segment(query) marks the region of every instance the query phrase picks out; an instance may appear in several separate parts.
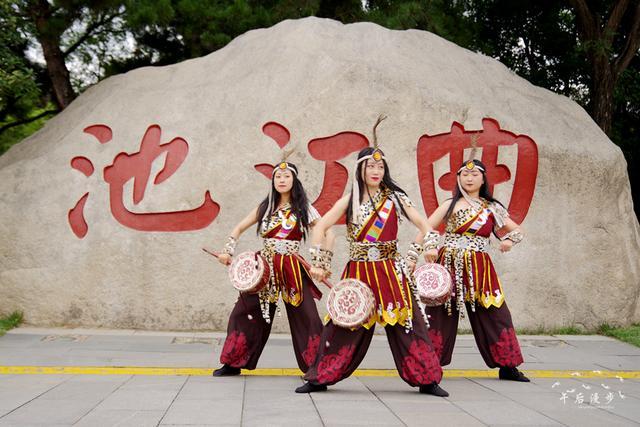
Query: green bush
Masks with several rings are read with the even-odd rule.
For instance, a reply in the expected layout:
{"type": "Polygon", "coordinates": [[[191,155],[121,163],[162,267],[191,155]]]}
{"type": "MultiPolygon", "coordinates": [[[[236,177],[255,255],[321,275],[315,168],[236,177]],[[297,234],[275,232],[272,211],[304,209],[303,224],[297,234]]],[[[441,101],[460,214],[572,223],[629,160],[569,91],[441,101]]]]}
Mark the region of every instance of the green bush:
{"type": "Polygon", "coordinates": [[[6,331],[16,327],[23,322],[23,313],[16,311],[9,315],[10,316],[0,318],[0,336],[4,335],[6,331]]]}

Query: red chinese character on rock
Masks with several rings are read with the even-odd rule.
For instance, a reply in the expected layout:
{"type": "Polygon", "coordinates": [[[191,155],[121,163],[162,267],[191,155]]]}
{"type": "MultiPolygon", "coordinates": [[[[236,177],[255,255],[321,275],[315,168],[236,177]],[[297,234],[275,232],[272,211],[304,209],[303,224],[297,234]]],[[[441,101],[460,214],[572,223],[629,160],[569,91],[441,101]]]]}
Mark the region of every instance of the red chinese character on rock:
{"type": "MultiPolygon", "coordinates": [[[[290,133],[288,129],[282,125],[276,122],[269,122],[264,124],[262,128],[263,133],[275,141],[280,148],[282,148],[286,146],[290,140],[290,133]]],[[[254,168],[268,179],[271,181],[274,165],[268,163],[254,164],[254,168]]]]}
{"type": "MultiPolygon", "coordinates": [[[[74,207],[68,212],[68,219],[71,229],[78,238],[84,238],[88,231],[88,225],[84,217],[84,208],[89,195],[88,191],[80,198],[74,207]]],[[[107,125],[97,124],[85,128],[84,132],[92,135],[102,144],[109,142],[112,138],[112,131],[107,125]]],[[[94,166],[90,159],[79,155],[71,160],[71,167],[83,173],[86,177],[90,177],[94,171],[94,166]]]]}
{"type": "Polygon", "coordinates": [[[153,161],[166,152],[164,168],[155,176],[153,183],[158,185],[173,175],[182,164],[188,152],[188,144],[183,138],[175,138],[166,144],[160,144],[161,130],[159,125],[152,125],[146,131],[138,152],[131,154],[121,153],[116,156],[112,164],[104,168],[104,179],[109,184],[111,212],[118,222],[130,228],[142,231],[163,231],[168,232],[197,230],[208,226],[218,215],[220,207],[211,197],[210,192],[206,191],[203,203],[195,209],[182,211],[149,213],[138,213],[130,212],[123,204],[123,191],[125,183],[134,178],[133,201],[136,205],[143,199],[145,190],[149,180],[153,161]]]}
{"type": "MultiPolygon", "coordinates": [[[[513,189],[508,209],[513,220],[519,224],[525,219],[533,197],[538,169],[538,152],[536,143],[527,135],[518,135],[500,128],[498,121],[486,117],[482,122],[483,131],[466,131],[460,123],[454,122],[451,127],[451,132],[437,135],[423,135],[419,140],[417,150],[418,177],[423,204],[427,215],[431,215],[439,205],[436,191],[436,178],[434,174],[434,163],[447,155],[449,156],[449,170],[437,180],[438,185],[441,189],[452,193],[456,185],[456,171],[465,159],[464,150],[471,147],[471,135],[477,135],[477,146],[482,152],[481,160],[487,168],[487,178],[491,185],[489,189],[493,193],[493,186],[510,181],[512,172],[506,165],[497,163],[499,146],[517,146],[517,155],[516,174],[513,185],[513,189]]],[[[439,228],[442,232],[443,225],[439,228]]]]}
{"type": "MultiPolygon", "coordinates": [[[[139,151],[131,154],[119,153],[110,165],[104,168],[104,179],[109,185],[109,192],[111,213],[118,222],[127,227],[141,231],[159,231],[172,232],[197,230],[208,226],[218,215],[220,208],[207,190],[203,203],[197,208],[184,211],[141,213],[130,212],[124,205],[124,185],[133,178],[133,203],[137,204],[143,200],[150,176],[153,161],[165,154],[164,166],[154,179],[154,185],[160,184],[170,177],[180,168],[188,153],[188,144],[183,138],[176,138],[165,144],[160,144],[161,132],[160,126],[152,125],[147,129],[140,145],[139,151]]],[[[69,223],[77,237],[82,238],[86,235],[88,228],[83,211],[88,196],[86,192],[69,213],[69,223]]],[[[94,125],[85,129],[85,132],[95,136],[102,145],[112,139],[112,130],[106,125],[94,125]]],[[[71,162],[71,166],[88,176],[92,175],[94,168],[90,160],[84,157],[75,157],[71,162]]]]}
{"type": "MultiPolygon", "coordinates": [[[[312,203],[322,216],[343,196],[347,184],[349,173],[345,166],[337,162],[352,153],[357,152],[369,146],[369,140],[363,135],[355,132],[345,131],[332,136],[314,139],[308,143],[308,150],[312,157],[325,162],[325,168],[322,188],[318,198],[312,203]]],[[[345,224],[346,220],[344,214],[338,222],[338,224],[345,224]]]]}

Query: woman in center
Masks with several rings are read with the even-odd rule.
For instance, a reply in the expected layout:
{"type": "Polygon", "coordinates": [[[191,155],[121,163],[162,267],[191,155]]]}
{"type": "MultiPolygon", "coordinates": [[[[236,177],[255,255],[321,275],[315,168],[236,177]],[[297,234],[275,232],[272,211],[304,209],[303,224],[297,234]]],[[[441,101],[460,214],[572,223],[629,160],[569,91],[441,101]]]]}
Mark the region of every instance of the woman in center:
{"type": "MultiPolygon", "coordinates": [[[[311,245],[312,265],[311,276],[319,280],[327,274],[327,260],[322,257],[320,248],[326,231],[346,213],[350,259],[344,270],[342,279],[353,278],[362,281],[372,290],[376,300],[376,311],[361,327],[350,329],[335,325],[327,315],[328,321],[323,330],[316,359],[305,375],[306,383],[295,390],[299,393],[325,391],[327,387],[351,375],[364,358],[373,336],[376,322],[384,327],[397,369],[402,379],[414,387],[419,387],[421,393],[448,396],[447,392],[438,386],[442,376],[442,370],[429,338],[423,314],[416,302],[415,294],[410,275],[415,265],[415,257],[407,264],[398,252],[397,239],[398,225],[404,215],[421,230],[427,230],[426,218],[417,211],[405,192],[392,179],[384,153],[377,146],[376,128],[383,118],[379,118],[373,129],[373,145],[358,152],[352,194],[342,198],[321,218],[313,229],[311,245]]],[[[422,251],[422,241],[411,244],[412,250],[422,251]]]]}

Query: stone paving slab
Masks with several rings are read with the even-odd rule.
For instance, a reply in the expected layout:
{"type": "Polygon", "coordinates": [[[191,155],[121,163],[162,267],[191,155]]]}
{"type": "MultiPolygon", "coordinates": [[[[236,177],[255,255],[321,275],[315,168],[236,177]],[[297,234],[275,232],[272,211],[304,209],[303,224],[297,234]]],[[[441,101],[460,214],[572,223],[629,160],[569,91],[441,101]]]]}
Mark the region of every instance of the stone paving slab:
{"type": "MultiPolygon", "coordinates": [[[[640,379],[598,378],[565,375],[561,378],[534,378],[527,384],[501,381],[487,376],[446,377],[441,385],[452,394],[448,399],[422,395],[395,376],[373,377],[351,377],[331,387],[328,392],[305,395],[294,394],[293,389],[304,382],[299,376],[245,376],[218,378],[207,376],[145,375],[15,375],[0,375],[0,426],[182,426],[191,425],[268,426],[331,426],[346,425],[369,426],[460,426],[521,425],[615,426],[640,425],[640,379]]],[[[224,334],[163,332],[146,334],[139,331],[62,330],[19,328],[0,338],[0,366],[120,366],[209,368],[216,367],[224,334]]],[[[609,369],[640,371],[640,349],[606,337],[592,336],[525,336],[521,338],[525,362],[521,369],[562,370],[568,372],[586,370],[605,372],[609,369]]],[[[296,368],[289,335],[273,334],[259,363],[259,368],[296,368]]],[[[450,369],[486,369],[471,336],[459,336],[450,369]]],[[[394,364],[384,336],[376,335],[361,368],[393,370],[394,364]]]]}
{"type": "MultiPolygon", "coordinates": [[[[298,377],[250,377],[244,376],[228,378],[188,377],[120,377],[116,382],[113,377],[87,376],[17,376],[0,381],[0,389],[27,390],[42,381],[44,387],[33,391],[33,399],[27,403],[15,402],[15,408],[4,408],[0,413],[0,425],[194,425],[504,425],[634,425],[640,421],[640,400],[627,395],[625,401],[617,401],[608,409],[560,401],[560,394],[549,386],[550,379],[536,379],[530,384],[507,383],[492,379],[477,379],[455,378],[442,382],[452,396],[445,399],[421,395],[397,378],[350,378],[334,386],[328,392],[309,395],[296,395],[292,389],[303,382],[298,377]],[[84,396],[69,395],[68,400],[62,394],[77,390],[78,384],[107,384],[115,386],[119,381],[124,384],[112,392],[106,387],[91,391],[84,396]]],[[[575,387],[586,382],[569,380],[563,387],[575,387]]],[[[638,388],[639,384],[631,381],[625,386],[638,388]]]]}

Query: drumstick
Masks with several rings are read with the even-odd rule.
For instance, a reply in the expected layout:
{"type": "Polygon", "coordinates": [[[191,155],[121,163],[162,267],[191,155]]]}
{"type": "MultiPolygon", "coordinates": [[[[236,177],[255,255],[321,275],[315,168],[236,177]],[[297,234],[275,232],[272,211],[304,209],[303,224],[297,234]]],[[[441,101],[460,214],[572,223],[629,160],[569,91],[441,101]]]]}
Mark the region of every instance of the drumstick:
{"type": "MultiPolygon", "coordinates": [[[[298,254],[294,252],[293,256],[308,270],[312,268],[310,264],[303,258],[298,254]]],[[[330,290],[333,286],[333,285],[325,279],[322,279],[321,282],[327,286],[330,290]]]]}
{"type": "Polygon", "coordinates": [[[215,256],[213,257],[219,258],[219,253],[215,251],[210,251],[205,248],[202,248],[202,250],[210,255],[215,256]]]}

